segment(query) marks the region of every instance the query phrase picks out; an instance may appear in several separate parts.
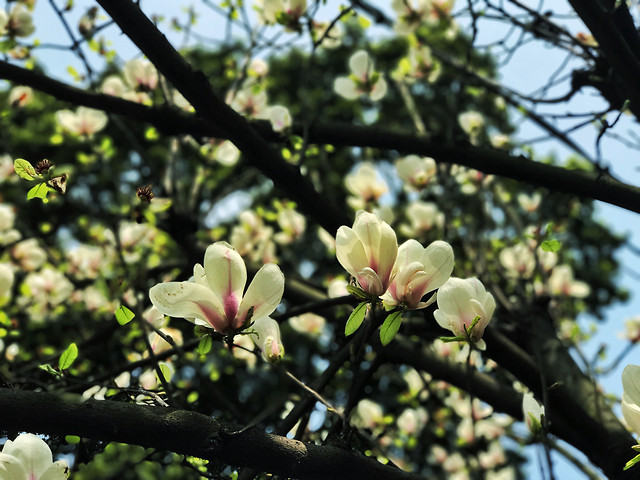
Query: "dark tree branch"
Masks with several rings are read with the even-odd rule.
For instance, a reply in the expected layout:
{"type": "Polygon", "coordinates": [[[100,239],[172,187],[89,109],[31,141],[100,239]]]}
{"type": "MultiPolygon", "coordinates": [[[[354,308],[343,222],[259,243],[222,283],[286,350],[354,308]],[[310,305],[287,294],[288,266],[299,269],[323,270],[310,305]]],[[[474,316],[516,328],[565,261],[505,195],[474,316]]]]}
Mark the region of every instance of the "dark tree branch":
{"type": "Polygon", "coordinates": [[[62,398],[50,393],[0,389],[0,423],[3,429],[35,432],[54,435],[71,434],[98,440],[121,442],[166,450],[240,467],[248,467],[288,477],[315,480],[332,478],[350,480],[417,480],[421,477],[384,465],[357,453],[330,446],[321,446],[261,432],[255,429],[240,432],[242,427],[223,423],[211,417],[190,411],[106,401],[83,400],[80,396],[68,394],[62,398]]]}
{"type": "MultiPolygon", "coordinates": [[[[351,146],[368,147],[430,156],[441,162],[463,165],[486,173],[502,176],[557,191],[602,201],[640,214],[640,188],[618,181],[606,174],[570,170],[533,161],[522,155],[517,157],[498,150],[468,146],[445,145],[427,140],[408,133],[391,131],[384,128],[334,124],[314,124],[305,133],[309,142],[339,146],[351,146]]],[[[198,116],[167,107],[148,107],[108,95],[90,93],[36,73],[4,62],[0,62],[0,78],[26,85],[65,101],[122,115],[135,120],[148,122],[166,134],[187,134],[220,138],[228,138],[219,126],[198,116]]],[[[306,204],[314,198],[305,198],[300,200],[312,218],[330,232],[337,220],[326,222],[326,216],[322,213],[324,205],[306,204]]],[[[279,142],[283,139],[273,132],[266,121],[252,121],[251,125],[264,141],[279,142]]],[[[282,188],[288,191],[299,174],[288,177],[288,170],[276,174],[283,182],[287,178],[292,178],[282,188]]],[[[293,133],[302,134],[303,124],[293,124],[293,133]]],[[[351,222],[341,212],[337,218],[343,225],[351,222]]],[[[255,166],[260,169],[260,162],[255,166]]]]}

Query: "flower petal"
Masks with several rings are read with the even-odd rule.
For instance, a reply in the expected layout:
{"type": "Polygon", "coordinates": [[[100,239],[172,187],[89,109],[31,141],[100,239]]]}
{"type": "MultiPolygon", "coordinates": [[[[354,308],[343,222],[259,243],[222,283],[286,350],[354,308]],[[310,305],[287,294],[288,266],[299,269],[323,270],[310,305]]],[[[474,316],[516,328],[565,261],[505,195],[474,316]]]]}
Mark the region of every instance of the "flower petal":
{"type": "Polygon", "coordinates": [[[20,460],[14,456],[4,453],[0,453],[0,478],[3,480],[28,480],[27,473],[20,460]]]}
{"type": "Polygon", "coordinates": [[[40,476],[39,480],[66,480],[69,475],[69,468],[66,461],[62,460],[55,462],[49,466],[45,472],[40,476]]]}
{"type": "Polygon", "coordinates": [[[218,332],[224,333],[228,331],[230,326],[224,312],[222,304],[215,294],[207,287],[191,282],[169,282],[156,285],[150,289],[149,296],[151,301],[159,311],[166,315],[179,318],[184,318],[189,320],[193,318],[203,320],[218,332]]]}
{"type": "Polygon", "coordinates": [[[334,91],[339,95],[349,100],[354,100],[358,98],[362,93],[357,87],[355,83],[348,77],[339,77],[334,80],[334,91]]]}
{"type": "Polygon", "coordinates": [[[362,80],[366,79],[370,71],[373,70],[373,64],[369,57],[368,53],[364,50],[359,50],[352,55],[349,60],[349,67],[352,73],[357,77],[362,80]]]}
{"type": "Polygon", "coordinates": [[[20,434],[14,441],[7,441],[1,453],[10,455],[18,459],[26,471],[28,478],[38,478],[52,464],[52,455],[49,447],[44,440],[33,434],[20,434]]]}
{"type": "Polygon", "coordinates": [[[273,312],[280,302],[284,291],[284,276],[279,267],[275,264],[270,263],[263,266],[257,273],[249,286],[241,303],[237,317],[233,326],[234,330],[240,328],[244,323],[248,311],[252,306],[254,319],[268,316],[273,312]]]}
{"type": "Polygon", "coordinates": [[[343,226],[338,229],[336,236],[336,255],[339,262],[353,277],[357,277],[359,271],[368,266],[368,259],[362,242],[355,232],[349,227],[343,226]]]}
{"type": "Polygon", "coordinates": [[[242,258],[236,250],[229,244],[225,242],[216,242],[207,248],[204,261],[204,268],[210,289],[220,298],[226,317],[230,320],[234,319],[237,315],[247,278],[247,273],[245,264],[242,258]]]}

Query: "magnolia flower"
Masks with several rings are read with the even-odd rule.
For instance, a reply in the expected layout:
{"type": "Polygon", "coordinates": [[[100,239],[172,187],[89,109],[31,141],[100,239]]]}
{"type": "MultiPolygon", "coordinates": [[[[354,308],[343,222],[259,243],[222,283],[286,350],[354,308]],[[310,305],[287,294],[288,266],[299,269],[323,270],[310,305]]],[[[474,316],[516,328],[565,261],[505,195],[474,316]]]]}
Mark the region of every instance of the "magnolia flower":
{"type": "Polygon", "coordinates": [[[393,0],[391,7],[396,12],[397,20],[395,27],[396,32],[403,34],[410,34],[426,20],[431,8],[431,0],[393,0]]]}
{"type": "Polygon", "coordinates": [[[544,407],[538,403],[530,393],[525,393],[523,396],[523,400],[522,405],[524,421],[528,429],[532,434],[536,434],[542,430],[542,420],[545,413],[544,407]]]}
{"type": "Polygon", "coordinates": [[[312,35],[315,42],[320,41],[319,46],[329,49],[335,49],[340,46],[345,33],[344,29],[340,23],[333,23],[326,21],[321,22],[317,21],[312,21],[312,35]]]}
{"type": "Polygon", "coordinates": [[[10,92],[8,98],[8,104],[13,107],[24,107],[32,101],[33,97],[33,91],[30,87],[24,86],[15,86],[10,92]]]}
{"type": "Polygon", "coordinates": [[[236,164],[240,156],[240,152],[236,146],[232,142],[225,140],[216,149],[212,157],[219,163],[224,166],[232,166],[236,164]]]}
{"type": "Polygon", "coordinates": [[[26,37],[31,35],[35,30],[31,14],[20,4],[16,4],[11,10],[9,16],[8,21],[4,26],[4,30],[8,32],[10,36],[19,37],[26,37]]]}
{"type": "Polygon", "coordinates": [[[524,278],[529,278],[535,269],[535,258],[533,253],[529,247],[521,242],[512,247],[508,247],[501,250],[499,256],[500,262],[510,276],[524,278]]]}
{"type": "Polygon", "coordinates": [[[583,298],[589,295],[590,291],[589,285],[585,282],[574,280],[572,268],[568,265],[560,265],[554,268],[548,280],[548,285],[552,295],[562,295],[571,296],[579,298],[583,298]]]}
{"type": "Polygon", "coordinates": [[[39,269],[47,260],[47,252],[39,246],[38,242],[34,237],[20,242],[13,247],[11,251],[14,258],[20,265],[23,270],[32,271],[39,269]]]}
{"type": "Polygon", "coordinates": [[[269,69],[269,65],[264,60],[257,58],[253,58],[250,62],[247,68],[247,73],[251,76],[260,78],[265,77],[268,73],[269,69]]]}
{"type": "Polygon", "coordinates": [[[277,220],[278,224],[282,230],[274,236],[274,240],[279,243],[285,245],[290,243],[301,237],[306,228],[306,220],[304,216],[291,207],[285,207],[280,210],[277,215],[277,220]]]}
{"type": "Polygon", "coordinates": [[[491,144],[494,148],[503,149],[509,149],[511,146],[511,140],[509,136],[505,134],[499,133],[495,133],[490,136],[489,140],[491,144]]]}
{"type": "Polygon", "coordinates": [[[409,186],[416,190],[420,190],[426,186],[436,173],[436,164],[434,159],[429,157],[420,157],[416,155],[410,155],[400,159],[396,163],[396,170],[400,178],[409,186]]]}
{"type": "Polygon", "coordinates": [[[485,349],[485,343],[481,338],[486,327],[492,317],[496,304],[492,295],[486,291],[484,285],[476,278],[463,279],[452,277],[438,290],[437,301],[438,309],[433,313],[438,324],[442,327],[450,330],[457,336],[467,337],[481,350],[485,349]],[[480,317],[473,329],[470,328],[476,317],[480,317]]]}
{"type": "Polygon", "coordinates": [[[295,317],[293,317],[288,320],[289,324],[295,331],[308,334],[314,336],[320,335],[325,328],[326,322],[325,318],[314,313],[308,312],[295,317]]]}
{"type": "Polygon", "coordinates": [[[14,272],[11,264],[7,263],[0,263],[0,305],[4,304],[4,300],[9,298],[11,295],[14,282],[14,272]]]}
{"type": "Polygon", "coordinates": [[[267,93],[263,90],[255,91],[252,84],[245,86],[234,94],[230,93],[228,97],[228,102],[233,109],[240,113],[250,117],[258,117],[262,115],[267,108],[267,93]]]}
{"type": "Polygon", "coordinates": [[[54,115],[59,126],[64,130],[77,135],[89,137],[101,130],[106,126],[108,120],[107,116],[104,112],[81,106],[77,108],[76,113],[69,110],[60,110],[54,115]]]}
{"type": "Polygon", "coordinates": [[[384,414],[381,406],[377,403],[368,399],[361,399],[358,403],[356,407],[354,408],[352,416],[352,422],[356,427],[361,428],[375,429],[376,427],[384,425],[384,414]]]}
{"type": "Polygon", "coordinates": [[[252,327],[256,333],[252,337],[255,344],[262,351],[263,357],[268,363],[276,363],[284,356],[284,348],[281,341],[279,323],[268,316],[257,318],[252,327]]]}
{"type": "Polygon", "coordinates": [[[348,197],[347,201],[352,208],[357,209],[363,208],[367,203],[377,201],[381,195],[387,192],[388,188],[387,184],[379,179],[377,170],[372,162],[364,162],[359,164],[355,171],[345,176],[344,182],[347,189],[353,196],[348,197]]]}
{"type": "Polygon", "coordinates": [[[134,59],[127,62],[126,63],[123,69],[123,74],[125,81],[128,85],[130,87],[137,90],[148,91],[155,89],[158,83],[158,73],[155,67],[150,61],[143,59],[134,59]]]}
{"type": "Polygon", "coordinates": [[[459,114],[458,119],[459,124],[463,130],[470,138],[471,143],[475,145],[476,144],[484,126],[484,117],[479,112],[473,111],[470,111],[459,114]]]}
{"type": "Polygon", "coordinates": [[[339,262],[357,281],[364,292],[370,295],[379,296],[386,291],[392,279],[392,272],[398,251],[396,235],[392,228],[373,214],[366,212],[360,212],[357,217],[352,228],[343,226],[338,229],[336,237],[336,255],[339,262]]]}
{"type": "Polygon", "coordinates": [[[625,323],[625,332],[624,337],[631,342],[634,343],[640,342],[640,316],[636,316],[626,320],[625,323]]]}
{"type": "Polygon", "coordinates": [[[63,480],[68,478],[69,472],[66,460],[53,461],[51,450],[44,440],[33,434],[25,433],[20,435],[14,440],[7,440],[0,454],[0,478],[4,480],[63,480]]]}
{"type": "Polygon", "coordinates": [[[187,319],[199,325],[203,325],[223,334],[230,334],[247,326],[251,316],[259,319],[272,313],[280,302],[284,289],[284,277],[279,267],[274,264],[264,265],[257,273],[243,296],[247,276],[246,267],[242,258],[232,246],[225,242],[217,242],[207,248],[203,266],[197,263],[194,267],[194,281],[160,283],[151,288],[149,294],[152,303],[165,315],[187,319]]]}
{"type": "Polygon", "coordinates": [[[533,212],[537,210],[542,200],[542,195],[538,192],[536,192],[532,195],[527,195],[523,193],[518,194],[517,199],[519,204],[525,211],[529,212],[533,212]]]}
{"type": "Polygon", "coordinates": [[[387,306],[405,305],[407,309],[419,309],[424,308],[434,301],[434,299],[425,302],[421,301],[423,296],[443,285],[449,278],[453,270],[454,262],[454,255],[452,247],[444,241],[437,241],[430,244],[427,248],[423,248],[421,244],[415,240],[411,239],[406,241],[399,247],[395,264],[391,275],[393,279],[386,292],[381,298],[387,306]]]}
{"type": "Polygon", "coordinates": [[[407,55],[400,60],[396,69],[393,73],[393,77],[398,80],[404,80],[411,84],[417,80],[422,80],[431,83],[435,82],[438,78],[441,72],[441,67],[440,63],[433,59],[430,48],[426,46],[412,46],[407,55]]]}
{"type": "Polygon", "coordinates": [[[623,371],[622,376],[623,391],[621,407],[624,418],[633,431],[640,435],[640,366],[636,365],[627,365],[623,371]]]}
{"type": "Polygon", "coordinates": [[[398,428],[404,433],[410,436],[419,434],[426,424],[428,420],[428,413],[424,408],[420,407],[416,409],[410,408],[405,409],[397,419],[398,428]]]}
{"type": "Polygon", "coordinates": [[[269,121],[273,130],[278,133],[283,133],[290,127],[292,123],[292,119],[288,109],[286,107],[278,105],[274,105],[276,106],[271,106],[266,109],[265,114],[266,117],[269,121]]]}
{"type": "Polygon", "coordinates": [[[415,201],[406,207],[405,213],[411,224],[401,224],[399,228],[402,233],[408,237],[419,237],[430,230],[435,227],[442,227],[444,223],[444,214],[438,210],[437,204],[431,202],[415,201]]]}
{"type": "Polygon", "coordinates": [[[556,266],[558,259],[557,253],[550,251],[546,251],[539,247],[536,250],[536,254],[538,258],[538,263],[546,273],[556,266]]]}
{"type": "Polygon", "coordinates": [[[387,89],[387,84],[382,75],[374,71],[374,65],[367,52],[363,50],[359,50],[352,55],[349,60],[349,66],[351,71],[351,75],[347,77],[339,77],[335,79],[334,86],[334,91],[345,98],[353,101],[362,95],[367,95],[374,101],[380,100],[385,96],[387,89]]]}

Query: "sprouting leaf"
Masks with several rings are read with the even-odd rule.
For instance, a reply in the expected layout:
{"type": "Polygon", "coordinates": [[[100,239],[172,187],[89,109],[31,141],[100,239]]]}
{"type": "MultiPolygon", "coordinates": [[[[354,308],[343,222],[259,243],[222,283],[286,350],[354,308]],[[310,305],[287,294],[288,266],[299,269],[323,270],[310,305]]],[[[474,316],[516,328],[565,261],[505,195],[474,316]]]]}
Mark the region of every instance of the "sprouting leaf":
{"type": "Polygon", "coordinates": [[[345,329],[345,335],[348,336],[356,332],[364,320],[367,309],[367,302],[361,302],[353,311],[349,317],[346,324],[345,329]]]}
{"type": "Polygon", "coordinates": [[[365,292],[359,287],[357,287],[353,285],[347,285],[346,288],[347,292],[352,295],[362,300],[366,299],[367,296],[365,292]]]}
{"type": "Polygon", "coordinates": [[[30,181],[34,180],[36,173],[34,167],[27,161],[23,159],[19,158],[14,160],[14,169],[17,175],[22,178],[30,181]]]}
{"type": "Polygon", "coordinates": [[[59,359],[59,363],[58,366],[61,371],[68,369],[72,365],[76,359],[78,355],[78,348],[75,343],[71,343],[67,348],[61,355],[59,359]]]}
{"type": "Polygon", "coordinates": [[[27,193],[27,200],[30,200],[34,198],[39,198],[45,201],[50,188],[44,183],[39,183],[39,184],[30,189],[27,193]]]}
{"type": "Polygon", "coordinates": [[[211,336],[207,335],[200,340],[200,341],[197,348],[197,352],[201,355],[203,355],[208,354],[212,347],[212,340],[211,336]]]}
{"type": "Polygon", "coordinates": [[[116,319],[120,325],[125,325],[131,321],[135,316],[135,315],[131,310],[124,306],[120,305],[115,312],[116,319]]]}
{"type": "Polygon", "coordinates": [[[625,471],[630,468],[637,464],[639,461],[640,463],[640,454],[631,459],[626,463],[624,468],[623,471],[625,471]]]}
{"type": "Polygon", "coordinates": [[[385,346],[389,344],[395,337],[400,327],[403,315],[403,311],[399,310],[388,315],[383,324],[380,331],[380,337],[382,345],[385,346]]]}
{"type": "Polygon", "coordinates": [[[80,443],[80,439],[81,440],[79,436],[71,435],[67,435],[66,437],[65,435],[65,440],[68,444],[73,445],[80,443]]]}
{"type": "Polygon", "coordinates": [[[558,240],[554,239],[549,239],[551,240],[546,240],[541,243],[541,247],[543,251],[552,252],[557,252],[560,250],[561,244],[558,240]]]}
{"type": "Polygon", "coordinates": [[[165,381],[169,382],[171,379],[172,375],[172,371],[168,364],[160,362],[158,365],[161,373],[164,378],[165,381]]]}
{"type": "Polygon", "coordinates": [[[39,365],[39,368],[44,371],[52,375],[57,377],[61,376],[60,372],[56,371],[51,365],[47,364],[41,364],[43,365],[39,365]]]}

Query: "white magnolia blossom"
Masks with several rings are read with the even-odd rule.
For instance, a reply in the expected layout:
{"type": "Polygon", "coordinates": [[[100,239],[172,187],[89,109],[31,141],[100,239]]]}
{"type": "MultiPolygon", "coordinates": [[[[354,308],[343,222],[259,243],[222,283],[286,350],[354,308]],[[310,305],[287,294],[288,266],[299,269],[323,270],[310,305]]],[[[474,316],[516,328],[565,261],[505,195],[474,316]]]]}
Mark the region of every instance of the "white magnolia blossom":
{"type": "Polygon", "coordinates": [[[464,132],[469,136],[471,143],[475,145],[484,127],[485,121],[483,116],[481,113],[474,111],[470,111],[459,114],[458,118],[458,122],[464,132]]]}
{"type": "Polygon", "coordinates": [[[262,59],[258,58],[253,58],[250,62],[247,68],[247,73],[252,76],[260,78],[266,77],[269,71],[269,64],[262,59]]]}
{"type": "Polygon", "coordinates": [[[290,318],[288,321],[292,329],[298,332],[308,334],[312,336],[319,336],[323,331],[326,324],[326,319],[319,315],[309,312],[290,318]]]}
{"type": "Polygon", "coordinates": [[[329,298],[337,298],[349,295],[347,288],[349,282],[344,277],[339,276],[330,280],[327,289],[327,294],[329,298]]]}
{"type": "Polygon", "coordinates": [[[33,271],[38,269],[47,261],[47,252],[39,246],[37,239],[32,238],[20,242],[13,247],[11,251],[13,257],[19,264],[22,269],[28,271],[33,271]]]}
{"type": "Polygon", "coordinates": [[[394,27],[397,33],[407,35],[411,33],[428,19],[432,6],[432,0],[393,0],[391,6],[397,16],[397,21],[394,27]]]}
{"type": "Polygon", "coordinates": [[[58,124],[62,129],[76,135],[89,137],[103,129],[106,125],[108,121],[107,115],[102,111],[80,106],[75,111],[67,110],[61,110],[55,113],[55,117],[58,124]]]}
{"type": "Polygon", "coordinates": [[[409,408],[405,409],[397,419],[397,424],[400,431],[410,436],[418,436],[428,421],[428,412],[422,407],[415,408],[417,409],[409,408]]]}
{"type": "Polygon", "coordinates": [[[495,133],[490,136],[489,140],[491,144],[494,148],[503,149],[508,149],[512,146],[510,137],[508,135],[500,133],[495,133]]]}
{"type": "Polygon", "coordinates": [[[490,321],[496,306],[493,296],[487,292],[483,284],[476,278],[463,279],[452,277],[438,290],[437,300],[438,308],[433,314],[439,326],[452,331],[455,336],[469,336],[478,348],[482,350],[486,348],[482,336],[486,327],[490,321]],[[477,316],[481,317],[470,333],[469,329],[477,316]]]}
{"type": "Polygon", "coordinates": [[[539,247],[536,250],[536,254],[538,258],[538,263],[546,273],[556,266],[558,259],[557,253],[550,251],[546,251],[539,247]]]}
{"type": "Polygon", "coordinates": [[[274,240],[278,243],[284,245],[291,243],[301,237],[306,228],[306,220],[305,216],[296,211],[294,207],[286,207],[278,211],[277,216],[277,222],[282,231],[277,233],[274,237],[274,240]]]}
{"type": "Polygon", "coordinates": [[[341,45],[345,32],[340,22],[333,23],[326,21],[312,21],[312,33],[314,41],[316,42],[320,41],[319,47],[320,46],[327,49],[336,49],[341,45]]]}
{"type": "Polygon", "coordinates": [[[231,245],[235,248],[242,257],[247,257],[251,262],[268,263],[275,261],[275,248],[273,228],[265,225],[261,217],[256,212],[249,210],[245,210],[239,216],[239,224],[234,226],[231,231],[230,240],[231,245]]]}
{"type": "Polygon", "coordinates": [[[538,192],[531,195],[527,195],[523,193],[518,194],[517,199],[519,204],[525,211],[529,212],[533,212],[537,210],[540,205],[542,199],[542,195],[538,192]]]}
{"type": "Polygon", "coordinates": [[[393,78],[399,81],[404,81],[410,84],[418,81],[432,83],[436,81],[440,75],[441,71],[441,65],[432,57],[431,50],[428,46],[415,46],[411,45],[406,57],[401,58],[396,69],[392,73],[393,78]]]}
{"type": "Polygon", "coordinates": [[[392,279],[392,271],[395,264],[398,248],[396,236],[392,228],[373,214],[361,211],[357,216],[352,228],[342,226],[338,229],[336,237],[336,255],[339,262],[356,280],[365,293],[376,296],[382,295],[387,289],[392,279]]]}
{"type": "Polygon", "coordinates": [[[481,467],[487,470],[492,469],[507,462],[507,458],[504,449],[499,441],[492,442],[487,450],[479,453],[478,457],[478,461],[481,467]]]}
{"type": "Polygon", "coordinates": [[[384,414],[382,408],[378,403],[368,399],[361,399],[353,410],[351,420],[354,425],[359,428],[367,428],[373,430],[384,425],[384,414]]]}
{"type": "Polygon", "coordinates": [[[23,433],[13,440],[7,440],[0,454],[0,480],[63,480],[69,477],[69,469],[66,460],[53,461],[51,450],[44,440],[35,435],[28,433],[23,433]]]}
{"type": "Polygon", "coordinates": [[[435,298],[425,301],[421,299],[427,294],[442,286],[449,278],[453,270],[454,262],[454,255],[452,247],[444,241],[435,241],[425,248],[415,240],[411,239],[406,241],[398,248],[396,261],[392,271],[392,280],[382,298],[386,306],[394,306],[403,305],[408,309],[419,309],[424,308],[433,302],[435,298]]]}
{"type": "Polygon", "coordinates": [[[292,122],[292,118],[289,111],[286,107],[278,105],[274,105],[267,108],[264,114],[269,121],[273,130],[278,133],[283,133],[291,126],[292,122]]]}
{"type": "Polygon", "coordinates": [[[624,338],[633,343],[640,342],[640,316],[637,316],[630,318],[625,321],[625,329],[624,338]]]}
{"type": "Polygon", "coordinates": [[[33,97],[33,91],[31,87],[25,86],[15,86],[9,93],[8,100],[8,104],[14,107],[23,107],[27,105],[32,101],[33,97]]]}
{"type": "Polygon", "coordinates": [[[548,286],[551,294],[558,296],[570,296],[578,298],[583,298],[588,296],[590,292],[590,288],[588,284],[574,279],[572,268],[568,265],[559,265],[554,268],[548,280],[548,286]]]}
{"type": "Polygon", "coordinates": [[[542,427],[543,416],[545,415],[545,411],[544,406],[538,403],[530,393],[524,393],[522,405],[524,422],[531,433],[535,434],[541,431],[542,427]]]}
{"type": "Polygon", "coordinates": [[[376,168],[372,162],[363,162],[351,173],[346,175],[344,182],[347,189],[352,195],[346,199],[350,206],[355,209],[362,209],[368,204],[377,201],[388,189],[387,183],[380,179],[376,168]]]}
{"type": "Polygon", "coordinates": [[[627,423],[636,434],[640,435],[640,366],[636,365],[627,365],[623,371],[622,376],[623,391],[621,407],[624,418],[627,423]]]}
{"type": "Polygon", "coordinates": [[[266,264],[258,271],[245,293],[244,289],[247,278],[246,266],[238,252],[226,242],[217,242],[207,247],[203,266],[197,263],[194,267],[194,281],[160,283],[151,288],[149,294],[151,300],[158,310],[167,315],[186,319],[200,325],[206,326],[224,334],[229,334],[248,326],[251,314],[258,319],[267,316],[272,313],[280,302],[284,289],[284,277],[279,267],[274,264],[266,264]]]}
{"type": "Polygon", "coordinates": [[[398,160],[395,165],[398,176],[404,181],[406,185],[412,189],[419,190],[423,189],[434,177],[436,173],[436,163],[434,159],[430,157],[420,157],[416,155],[410,155],[398,160]]]}
{"type": "Polygon", "coordinates": [[[31,13],[25,9],[24,5],[17,3],[12,8],[7,19],[6,13],[3,10],[0,19],[0,29],[2,33],[7,33],[11,36],[18,37],[26,37],[31,35],[35,30],[31,13]]]}
{"type": "Polygon", "coordinates": [[[123,74],[125,81],[129,87],[135,90],[148,91],[155,89],[158,83],[158,73],[154,65],[149,61],[145,59],[134,59],[127,62],[126,63],[123,69],[123,74]]]}
{"type": "Polygon", "coordinates": [[[256,319],[252,327],[256,334],[251,335],[252,339],[255,344],[261,351],[264,359],[270,363],[277,363],[284,355],[284,348],[281,341],[280,330],[278,322],[267,316],[256,319]]]}
{"type": "Polygon", "coordinates": [[[366,51],[360,50],[352,55],[349,60],[349,65],[351,72],[350,76],[339,77],[334,80],[334,91],[341,96],[350,100],[354,100],[358,98],[362,95],[367,95],[374,101],[378,101],[385,96],[387,89],[387,84],[382,75],[375,71],[373,62],[366,51]]]}
{"type": "Polygon", "coordinates": [[[501,264],[506,270],[508,275],[521,278],[530,278],[535,268],[536,262],[533,251],[524,243],[519,243],[513,246],[505,248],[500,251],[499,258],[501,264]]]}
{"type": "MultiPolygon", "coordinates": [[[[8,204],[4,204],[0,203],[0,246],[13,243],[19,240],[22,236],[20,232],[14,228],[13,229],[16,215],[14,207],[8,204]]],[[[13,162],[11,162],[12,173],[13,171],[13,162]]]]}
{"type": "Polygon", "coordinates": [[[3,261],[0,265],[0,305],[3,305],[3,300],[8,299],[11,295],[15,277],[12,265],[9,263],[5,263],[3,261]]]}
{"type": "Polygon", "coordinates": [[[420,237],[429,231],[434,228],[441,228],[444,224],[444,214],[440,211],[435,203],[431,202],[424,202],[418,200],[408,205],[405,210],[406,216],[410,223],[408,224],[401,224],[399,227],[400,231],[407,237],[420,237]]]}
{"type": "Polygon", "coordinates": [[[267,107],[267,95],[265,91],[261,89],[255,92],[254,86],[255,84],[251,82],[246,82],[242,89],[236,92],[231,92],[228,96],[228,102],[233,109],[242,114],[252,118],[255,117],[261,117],[265,114],[267,107]]]}

